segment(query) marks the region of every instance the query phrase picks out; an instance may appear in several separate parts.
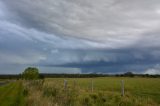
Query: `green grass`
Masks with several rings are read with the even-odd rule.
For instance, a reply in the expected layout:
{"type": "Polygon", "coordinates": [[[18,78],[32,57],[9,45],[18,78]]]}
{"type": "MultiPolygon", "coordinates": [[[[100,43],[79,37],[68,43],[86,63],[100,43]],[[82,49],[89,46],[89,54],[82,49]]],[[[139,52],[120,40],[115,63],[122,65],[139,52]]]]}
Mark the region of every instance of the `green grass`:
{"type": "Polygon", "coordinates": [[[160,79],[158,78],[142,78],[134,77],[136,78],[118,77],[107,77],[105,78],[48,78],[43,81],[44,80],[22,81],[18,81],[9,83],[5,85],[0,86],[0,106],[160,106],[160,79]],[[121,93],[121,80],[124,80],[125,84],[125,94],[122,98],[121,93]],[[65,91],[64,86],[64,79],[66,79],[68,83],[67,85],[67,89],[65,91]],[[94,89],[92,93],[91,89],[91,81],[93,80],[94,89]]]}
{"type": "Polygon", "coordinates": [[[26,99],[27,103],[28,106],[43,106],[47,104],[51,105],[52,106],[56,105],[59,106],[160,106],[160,91],[159,93],[160,87],[160,79],[156,78],[137,78],[111,77],[105,77],[107,78],[53,78],[49,78],[44,81],[23,82],[26,83],[24,87],[28,93],[28,95],[26,99]],[[121,97],[121,80],[124,80],[125,84],[125,96],[121,97]],[[68,81],[67,89],[65,91],[64,86],[64,79],[68,81]],[[92,93],[91,86],[91,81],[93,80],[94,89],[92,93]]]}
{"type": "MultiPolygon", "coordinates": [[[[99,93],[102,93],[104,97],[104,98],[108,98],[108,104],[109,102],[111,106],[113,105],[117,105],[121,103],[124,103],[123,106],[126,102],[126,106],[130,105],[133,106],[138,105],[143,106],[147,105],[148,106],[156,105],[160,105],[160,79],[158,78],[136,78],[116,77],[109,77],[105,78],[81,78],[75,79],[69,78],[65,80],[68,80],[68,86],[71,87],[74,85],[74,80],[76,81],[76,85],[79,89],[80,93],[80,95],[85,95],[80,97],[84,98],[91,94],[99,95],[99,93]],[[123,97],[121,97],[121,80],[124,80],[125,84],[125,96],[123,97]],[[94,89],[93,94],[91,91],[91,80],[93,80],[94,89]]],[[[46,79],[46,83],[52,84],[53,82],[59,84],[59,86],[63,87],[63,82],[64,78],[60,78],[56,79],[57,78],[53,78],[51,79],[46,79]]]]}
{"type": "Polygon", "coordinates": [[[1,93],[0,98],[0,106],[23,106],[24,104],[24,103],[23,88],[21,82],[13,82],[6,85],[2,86],[0,86],[0,95],[1,93]]]}

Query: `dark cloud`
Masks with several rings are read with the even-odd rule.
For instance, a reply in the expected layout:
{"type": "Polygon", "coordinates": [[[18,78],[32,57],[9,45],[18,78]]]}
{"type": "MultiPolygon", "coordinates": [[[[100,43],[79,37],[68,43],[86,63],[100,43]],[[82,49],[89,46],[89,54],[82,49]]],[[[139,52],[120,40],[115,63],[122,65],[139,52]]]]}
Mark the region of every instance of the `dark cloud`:
{"type": "Polygon", "coordinates": [[[160,42],[159,30],[160,24],[160,0],[133,0],[135,1],[127,0],[56,0],[15,0],[12,2],[9,0],[0,0],[0,63],[1,73],[5,72],[16,73],[28,66],[37,66],[44,70],[47,72],[67,72],[71,73],[92,72],[114,73],[128,71],[130,70],[139,73],[153,72],[157,73],[159,69],[156,65],[160,63],[160,42]],[[11,69],[14,70],[10,72],[11,69]]]}

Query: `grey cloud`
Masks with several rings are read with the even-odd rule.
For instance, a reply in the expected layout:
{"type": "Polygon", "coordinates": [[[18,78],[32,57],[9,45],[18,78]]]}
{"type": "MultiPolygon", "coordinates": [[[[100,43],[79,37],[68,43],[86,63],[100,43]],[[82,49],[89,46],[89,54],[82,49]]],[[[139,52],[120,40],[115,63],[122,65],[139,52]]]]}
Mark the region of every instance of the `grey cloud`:
{"type": "MultiPolygon", "coordinates": [[[[111,69],[114,72],[121,72],[129,69],[139,71],[143,71],[159,63],[160,51],[160,38],[159,34],[160,20],[160,0],[96,0],[31,0],[15,0],[12,2],[9,0],[0,0],[0,57],[1,61],[0,64],[15,64],[20,67],[24,67],[28,65],[32,65],[41,66],[41,69],[56,70],[57,73],[60,68],[55,68],[56,65],[61,66],[62,70],[68,71],[70,67],[77,72],[85,72],[89,66],[88,72],[101,70],[101,73],[111,69]]],[[[17,66],[11,66],[15,68],[17,66]]]]}
{"type": "Polygon", "coordinates": [[[144,72],[144,74],[152,74],[150,75],[160,74],[160,65],[158,64],[157,64],[151,68],[146,69],[144,72]]]}
{"type": "Polygon", "coordinates": [[[29,0],[28,1],[24,0],[20,1],[16,0],[13,3],[8,0],[3,1],[3,2],[13,14],[13,17],[18,17],[15,21],[19,21],[22,23],[16,22],[30,28],[37,28],[38,30],[42,30],[48,32],[53,33],[57,36],[68,36],[102,42],[105,46],[103,47],[116,48],[129,46],[135,44],[139,40],[145,37],[143,34],[151,30],[153,30],[159,26],[160,20],[159,22],[160,15],[157,11],[159,10],[159,1],[157,0],[152,1],[148,0],[133,0],[135,1],[121,0],[122,1],[114,0],[110,1],[102,0],[98,1],[94,0],[83,1],[79,0],[74,1],[72,0],[67,1],[65,0],[58,0],[60,1],[54,0],[55,1],[49,0],[44,1],[42,0],[38,0],[33,1],[29,0]]]}
{"type": "Polygon", "coordinates": [[[33,64],[37,63],[41,60],[45,60],[45,57],[37,54],[33,54],[29,55],[28,54],[23,56],[12,54],[0,54],[0,58],[1,60],[0,64],[2,61],[3,65],[4,63],[9,64],[33,64]],[[26,56],[30,58],[23,57],[26,56]]]}
{"type": "Polygon", "coordinates": [[[102,43],[99,43],[91,41],[81,39],[77,39],[69,37],[60,37],[53,34],[48,34],[50,33],[40,31],[33,28],[32,29],[28,29],[22,26],[6,21],[2,20],[1,22],[0,20],[0,30],[1,36],[10,35],[12,35],[12,37],[19,37],[25,40],[28,40],[30,42],[32,41],[33,43],[40,42],[41,42],[47,45],[47,44],[51,46],[49,47],[56,48],[65,48],[69,49],[67,48],[75,49],[80,48],[82,49],[97,48],[102,46],[102,48],[106,46],[102,43]]]}

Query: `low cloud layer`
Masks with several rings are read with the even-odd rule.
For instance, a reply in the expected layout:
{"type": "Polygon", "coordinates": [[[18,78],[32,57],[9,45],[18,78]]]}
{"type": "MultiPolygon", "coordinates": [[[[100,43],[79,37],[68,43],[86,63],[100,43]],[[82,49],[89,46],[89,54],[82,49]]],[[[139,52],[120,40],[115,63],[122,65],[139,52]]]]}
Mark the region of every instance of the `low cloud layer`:
{"type": "MultiPolygon", "coordinates": [[[[159,30],[160,24],[160,0],[133,0],[135,1],[127,0],[56,0],[15,0],[12,2],[9,0],[0,0],[0,60],[1,73],[5,72],[2,70],[10,70],[10,68],[4,68],[9,66],[20,67],[33,66],[46,67],[47,71],[45,72],[58,72],[56,67],[61,67],[62,69],[58,68],[58,70],[64,70],[64,67],[72,69],[64,71],[69,73],[76,72],[94,72],[113,73],[129,71],[135,71],[139,73],[143,72],[148,69],[148,70],[160,62],[160,42],[159,30]]],[[[11,73],[21,72],[21,69],[12,68],[11,73]]],[[[45,67],[40,69],[45,70],[45,67]]]]}
{"type": "Polygon", "coordinates": [[[158,64],[154,66],[153,67],[148,69],[143,73],[145,74],[149,74],[153,75],[160,74],[160,65],[158,64]]]}

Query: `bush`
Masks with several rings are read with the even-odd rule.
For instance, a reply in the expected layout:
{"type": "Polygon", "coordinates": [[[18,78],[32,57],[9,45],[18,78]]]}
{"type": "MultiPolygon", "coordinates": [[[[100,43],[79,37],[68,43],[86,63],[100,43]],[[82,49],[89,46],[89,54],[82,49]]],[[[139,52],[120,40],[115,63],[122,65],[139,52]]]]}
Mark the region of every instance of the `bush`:
{"type": "Polygon", "coordinates": [[[22,77],[25,79],[29,80],[38,79],[39,77],[39,70],[37,68],[33,67],[29,67],[27,68],[26,68],[22,74],[22,77]]]}

